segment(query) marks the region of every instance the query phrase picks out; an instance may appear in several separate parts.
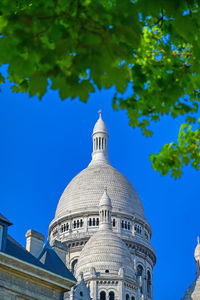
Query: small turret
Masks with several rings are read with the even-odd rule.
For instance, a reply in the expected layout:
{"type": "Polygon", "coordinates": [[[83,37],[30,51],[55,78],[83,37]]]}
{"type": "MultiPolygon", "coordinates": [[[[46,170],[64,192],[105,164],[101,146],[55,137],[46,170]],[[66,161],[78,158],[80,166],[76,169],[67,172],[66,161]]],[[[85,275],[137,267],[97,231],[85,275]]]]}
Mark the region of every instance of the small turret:
{"type": "Polygon", "coordinates": [[[99,204],[99,209],[100,223],[100,227],[99,225],[100,230],[102,229],[106,229],[106,228],[110,229],[112,228],[111,224],[111,220],[112,206],[111,200],[107,193],[107,187],[106,189],[105,187],[104,192],[99,204]]]}

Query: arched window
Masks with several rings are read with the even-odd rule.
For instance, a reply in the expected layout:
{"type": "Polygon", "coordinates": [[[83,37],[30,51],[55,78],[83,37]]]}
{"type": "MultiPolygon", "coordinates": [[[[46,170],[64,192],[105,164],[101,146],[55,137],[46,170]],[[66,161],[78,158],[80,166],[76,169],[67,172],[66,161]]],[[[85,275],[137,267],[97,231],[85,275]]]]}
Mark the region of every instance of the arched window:
{"type": "Polygon", "coordinates": [[[130,222],[128,222],[128,230],[130,230],[130,222]]]}
{"type": "Polygon", "coordinates": [[[101,150],[101,138],[99,136],[99,150],[101,150]]]}
{"type": "Polygon", "coordinates": [[[115,300],[115,296],[113,291],[109,292],[109,300],[115,300]]]}
{"type": "Polygon", "coordinates": [[[100,294],[100,300],[106,300],[106,295],[105,291],[101,291],[100,294]]]}
{"type": "Polygon", "coordinates": [[[72,273],[74,273],[76,264],[77,264],[78,260],[76,259],[72,262],[71,267],[72,273]]]}
{"type": "Polygon", "coordinates": [[[143,274],[143,269],[142,265],[138,265],[137,268],[137,276],[142,276],[143,274]]]}
{"type": "Polygon", "coordinates": [[[99,218],[97,218],[96,221],[96,225],[99,226],[99,218]]]}
{"type": "Polygon", "coordinates": [[[64,224],[63,229],[64,233],[66,229],[65,227],[66,225],[64,224]]]}
{"type": "Polygon", "coordinates": [[[102,138],[102,151],[104,148],[104,138],[102,138]]]}
{"type": "Polygon", "coordinates": [[[69,224],[67,222],[66,227],[67,232],[69,229],[69,224]]]}
{"type": "Polygon", "coordinates": [[[89,226],[92,226],[92,221],[90,217],[89,220],[89,226]]]}
{"type": "Polygon", "coordinates": [[[129,300],[130,299],[129,294],[126,294],[126,300],[129,300]]]}
{"type": "Polygon", "coordinates": [[[133,296],[132,295],[131,300],[135,300],[135,297],[133,296]]]}
{"type": "Polygon", "coordinates": [[[140,282],[137,282],[141,285],[140,292],[143,293],[142,283],[143,269],[142,265],[138,265],[137,268],[137,280],[140,282]]]}
{"type": "Polygon", "coordinates": [[[74,228],[76,228],[76,221],[74,221],[74,228]]]}
{"type": "Polygon", "coordinates": [[[93,226],[95,226],[95,218],[93,218],[93,226]]]}
{"type": "Polygon", "coordinates": [[[127,221],[125,221],[125,229],[127,229],[127,221]]]}
{"type": "Polygon", "coordinates": [[[116,222],[114,218],[113,220],[113,227],[117,226],[116,225],[116,222]]]}
{"type": "Polygon", "coordinates": [[[83,227],[83,220],[81,218],[80,223],[80,227],[83,227]]]}
{"type": "Polygon", "coordinates": [[[122,219],[121,227],[124,228],[124,221],[122,219]]]}
{"type": "Polygon", "coordinates": [[[149,269],[147,272],[147,293],[148,297],[151,297],[151,275],[149,269]]]}

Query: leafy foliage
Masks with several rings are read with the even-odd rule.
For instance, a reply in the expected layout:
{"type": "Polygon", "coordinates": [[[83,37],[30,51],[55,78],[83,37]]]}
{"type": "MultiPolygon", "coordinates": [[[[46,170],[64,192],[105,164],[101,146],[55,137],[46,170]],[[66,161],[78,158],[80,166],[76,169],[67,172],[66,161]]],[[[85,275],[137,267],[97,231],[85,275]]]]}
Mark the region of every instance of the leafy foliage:
{"type": "MultiPolygon", "coordinates": [[[[155,1],[131,0],[21,0],[2,0],[0,10],[0,65],[8,64],[9,79],[13,84],[12,88],[14,92],[27,92],[31,96],[37,95],[41,99],[46,92],[48,84],[52,89],[59,90],[60,99],[79,97],[81,101],[86,102],[90,93],[97,89],[116,87],[116,93],[113,98],[113,108],[126,110],[132,127],[139,127],[145,136],[152,136],[151,123],[159,121],[162,115],[169,115],[175,118],[179,116],[185,116],[185,122],[181,127],[177,143],[172,143],[163,147],[157,155],[151,155],[152,166],[164,175],[170,173],[175,178],[180,177],[183,165],[190,163],[196,169],[200,169],[200,153],[199,144],[200,140],[199,127],[196,117],[199,108],[200,92],[199,86],[200,78],[200,14],[199,1],[193,0],[155,1]],[[132,90],[127,96],[127,87],[132,90]]],[[[0,73],[0,85],[5,79],[0,73]]]]}

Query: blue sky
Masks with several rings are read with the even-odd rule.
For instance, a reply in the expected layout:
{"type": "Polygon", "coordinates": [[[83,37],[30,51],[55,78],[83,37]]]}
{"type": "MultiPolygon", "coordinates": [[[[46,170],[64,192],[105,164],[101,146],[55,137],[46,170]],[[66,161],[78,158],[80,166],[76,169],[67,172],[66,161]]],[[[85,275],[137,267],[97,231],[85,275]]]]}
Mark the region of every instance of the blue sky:
{"type": "Polygon", "coordinates": [[[153,125],[154,133],[152,138],[144,138],[139,129],[133,129],[129,127],[126,113],[121,111],[114,113],[111,106],[113,90],[97,92],[91,95],[87,104],[82,103],[77,100],[70,100],[60,101],[57,92],[48,91],[41,102],[36,98],[30,98],[24,94],[12,94],[7,83],[2,88],[0,95],[0,130],[1,136],[0,159],[0,185],[1,211],[14,225],[10,227],[9,231],[12,236],[25,246],[25,234],[28,229],[32,228],[41,232],[47,237],[48,225],[53,218],[58,201],[63,191],[71,179],[91,162],[92,142],[91,136],[94,125],[98,117],[97,111],[101,108],[103,112],[103,118],[107,125],[110,134],[109,143],[109,155],[111,163],[128,178],[135,188],[141,198],[147,219],[151,224],[153,235],[151,240],[157,255],[157,261],[154,271],[154,300],[171,300],[180,299],[189,285],[195,279],[195,265],[193,256],[197,235],[200,234],[199,213],[200,208],[199,193],[200,176],[198,172],[189,167],[184,168],[184,173],[181,179],[176,181],[168,176],[162,177],[152,169],[149,159],[150,153],[158,151],[164,143],[168,143],[176,139],[181,119],[175,121],[168,117],[164,117],[161,122],[153,125]]]}

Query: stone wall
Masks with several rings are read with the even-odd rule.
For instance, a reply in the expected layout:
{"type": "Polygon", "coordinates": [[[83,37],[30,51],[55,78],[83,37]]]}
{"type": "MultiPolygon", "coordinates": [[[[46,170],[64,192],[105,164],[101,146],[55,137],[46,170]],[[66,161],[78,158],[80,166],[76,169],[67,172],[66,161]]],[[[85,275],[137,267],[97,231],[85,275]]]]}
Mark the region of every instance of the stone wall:
{"type": "Polygon", "coordinates": [[[44,285],[32,282],[19,276],[11,274],[6,271],[2,270],[0,270],[0,299],[3,300],[56,300],[60,300],[62,299],[60,293],[50,288],[44,286],[44,285]]]}

